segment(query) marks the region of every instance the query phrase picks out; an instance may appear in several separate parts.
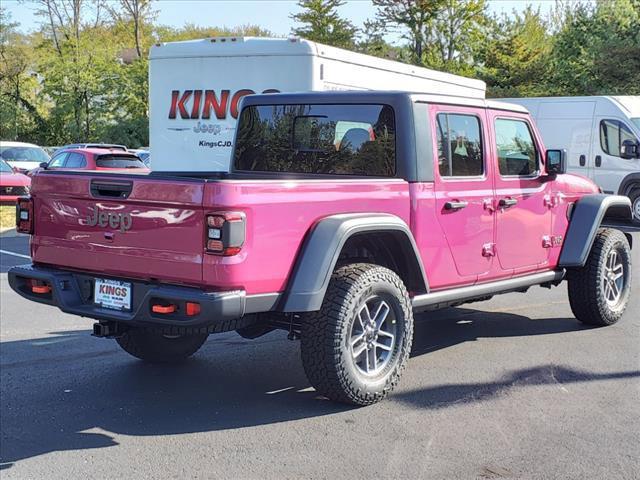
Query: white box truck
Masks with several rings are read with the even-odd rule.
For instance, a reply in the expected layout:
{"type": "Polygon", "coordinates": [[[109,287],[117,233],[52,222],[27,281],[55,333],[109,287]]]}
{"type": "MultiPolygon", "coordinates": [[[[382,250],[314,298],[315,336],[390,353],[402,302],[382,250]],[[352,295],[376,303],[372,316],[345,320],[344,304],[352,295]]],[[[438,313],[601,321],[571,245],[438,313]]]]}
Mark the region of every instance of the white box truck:
{"type": "Polygon", "coordinates": [[[586,97],[560,97],[508,98],[499,100],[518,104],[527,108],[534,119],[543,138],[545,147],[552,149],[567,148],[568,170],[592,179],[604,192],[629,196],[633,203],[633,210],[636,221],[640,220],[640,96],[590,96],[586,97]]]}
{"type": "Polygon", "coordinates": [[[238,112],[238,102],[245,95],[267,92],[291,92],[333,90],[395,90],[485,98],[486,86],[484,82],[327,46],[296,38],[278,39],[230,37],[157,44],[150,50],[150,134],[151,168],[155,171],[228,171],[233,139],[238,112]]]}

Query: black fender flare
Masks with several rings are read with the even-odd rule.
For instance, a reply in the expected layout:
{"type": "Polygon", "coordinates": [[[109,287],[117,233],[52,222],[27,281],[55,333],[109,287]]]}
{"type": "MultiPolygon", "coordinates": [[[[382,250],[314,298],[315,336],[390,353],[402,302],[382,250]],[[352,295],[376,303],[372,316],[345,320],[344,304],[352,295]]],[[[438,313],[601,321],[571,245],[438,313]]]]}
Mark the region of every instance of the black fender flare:
{"type": "Polygon", "coordinates": [[[400,218],[394,215],[378,213],[334,214],[321,219],[312,228],[304,242],[295,264],[290,282],[286,291],[282,311],[287,312],[303,312],[316,311],[320,309],[331,277],[343,247],[349,238],[354,235],[369,232],[391,232],[401,236],[407,254],[414,257],[410,260],[417,262],[424,282],[425,288],[428,292],[428,284],[421,258],[413,236],[407,224],[400,218]]]}
{"type": "Polygon", "coordinates": [[[559,267],[580,267],[584,266],[595,239],[597,232],[605,217],[623,222],[632,222],[631,202],[628,197],[616,195],[596,194],[590,194],[582,197],[576,202],[572,211],[569,225],[559,260],[559,267]]]}

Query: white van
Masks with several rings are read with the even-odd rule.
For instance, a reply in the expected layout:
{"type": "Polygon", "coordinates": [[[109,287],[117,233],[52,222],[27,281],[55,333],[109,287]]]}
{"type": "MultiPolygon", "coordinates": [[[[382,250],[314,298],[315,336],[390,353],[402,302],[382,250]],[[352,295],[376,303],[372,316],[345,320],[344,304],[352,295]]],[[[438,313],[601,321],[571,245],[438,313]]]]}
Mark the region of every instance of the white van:
{"type": "Polygon", "coordinates": [[[326,90],[397,90],[471,97],[485,99],[486,86],[484,82],[335,48],[296,38],[276,39],[231,37],[158,44],[150,50],[150,134],[151,168],[156,171],[228,171],[233,138],[238,112],[238,102],[244,95],[267,92],[292,92],[326,90]]]}
{"type": "Polygon", "coordinates": [[[520,104],[529,110],[541,133],[546,147],[552,149],[567,148],[568,170],[590,178],[601,187],[604,192],[630,196],[633,203],[634,218],[640,219],[640,96],[592,96],[588,97],[552,97],[499,99],[505,101],[520,104]]]}

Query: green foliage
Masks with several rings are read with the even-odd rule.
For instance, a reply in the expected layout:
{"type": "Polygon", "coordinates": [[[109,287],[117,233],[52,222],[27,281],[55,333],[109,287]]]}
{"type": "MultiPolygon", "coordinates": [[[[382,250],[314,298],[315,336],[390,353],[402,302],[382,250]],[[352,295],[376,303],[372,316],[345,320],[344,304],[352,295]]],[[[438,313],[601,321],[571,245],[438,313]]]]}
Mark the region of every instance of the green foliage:
{"type": "Polygon", "coordinates": [[[564,22],[556,36],[551,62],[552,74],[550,89],[555,93],[569,95],[624,94],[640,94],[640,2],[629,0],[618,0],[614,2],[599,2],[595,4],[574,5],[564,11],[564,22]]]}
{"type": "Polygon", "coordinates": [[[328,45],[345,48],[353,48],[355,44],[355,37],[357,30],[351,22],[340,17],[337,11],[338,7],[342,6],[345,2],[341,0],[300,0],[297,5],[304,10],[291,16],[294,20],[302,25],[292,30],[295,35],[314,41],[328,45]]]}
{"type": "Polygon", "coordinates": [[[422,65],[424,61],[424,54],[433,23],[441,12],[446,0],[373,0],[373,4],[378,8],[377,16],[380,21],[393,27],[399,28],[403,39],[409,40],[409,48],[412,64],[422,65]]]}
{"type": "Polygon", "coordinates": [[[474,60],[484,40],[489,22],[486,12],[487,8],[486,0],[444,0],[437,16],[431,20],[427,37],[427,45],[424,63],[430,67],[463,75],[474,76],[475,72],[474,60]]]}
{"type": "Polygon", "coordinates": [[[479,76],[488,83],[489,97],[512,97],[545,95],[547,91],[547,81],[550,68],[550,59],[553,43],[549,22],[542,17],[539,11],[528,7],[521,15],[513,16],[504,15],[500,18],[493,18],[489,25],[489,36],[477,55],[481,63],[478,72],[479,76]]]}

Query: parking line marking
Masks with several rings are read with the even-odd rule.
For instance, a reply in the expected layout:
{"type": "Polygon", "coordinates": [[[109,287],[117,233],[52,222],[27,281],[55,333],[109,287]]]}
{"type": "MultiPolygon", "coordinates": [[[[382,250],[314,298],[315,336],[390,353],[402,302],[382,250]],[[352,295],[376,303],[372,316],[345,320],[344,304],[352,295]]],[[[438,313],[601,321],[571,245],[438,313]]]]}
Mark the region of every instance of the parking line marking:
{"type": "Polygon", "coordinates": [[[31,258],[30,256],[17,253],[0,249],[0,253],[14,256],[31,260],[31,258]]]}

